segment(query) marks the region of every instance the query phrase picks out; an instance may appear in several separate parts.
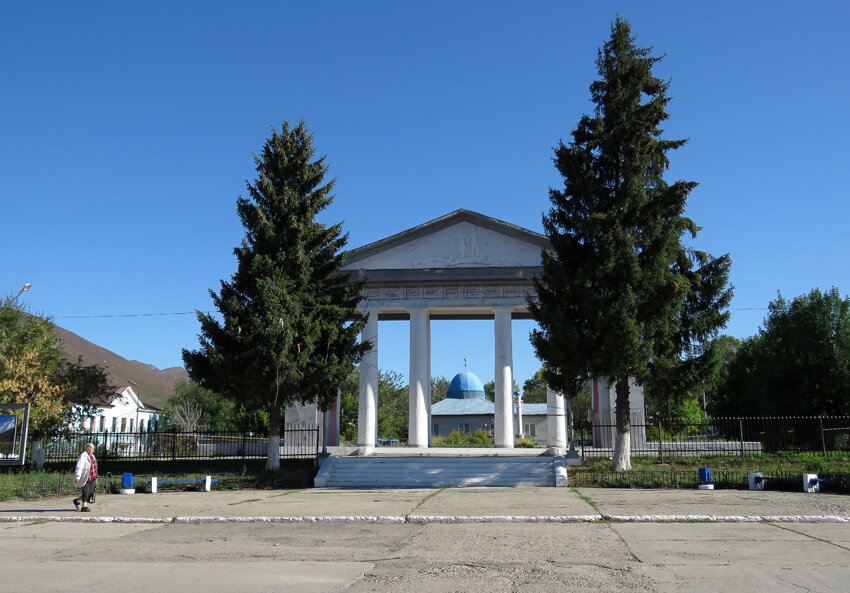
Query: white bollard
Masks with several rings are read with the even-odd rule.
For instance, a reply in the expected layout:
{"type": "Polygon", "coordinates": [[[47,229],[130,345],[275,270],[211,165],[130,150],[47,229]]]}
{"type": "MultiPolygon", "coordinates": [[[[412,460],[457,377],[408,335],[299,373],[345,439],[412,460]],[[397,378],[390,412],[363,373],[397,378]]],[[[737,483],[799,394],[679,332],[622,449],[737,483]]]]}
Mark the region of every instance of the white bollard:
{"type": "Polygon", "coordinates": [[[809,493],[820,493],[820,483],[818,480],[818,474],[803,474],[802,478],[803,480],[803,488],[804,492],[809,493]]]}
{"type": "Polygon", "coordinates": [[[211,490],[211,476],[207,475],[206,477],[205,475],[204,490],[206,492],[210,492],[211,490]]]}
{"type": "Polygon", "coordinates": [[[152,477],[151,478],[151,493],[157,493],[158,489],[158,477],[154,476],[152,477]]]}

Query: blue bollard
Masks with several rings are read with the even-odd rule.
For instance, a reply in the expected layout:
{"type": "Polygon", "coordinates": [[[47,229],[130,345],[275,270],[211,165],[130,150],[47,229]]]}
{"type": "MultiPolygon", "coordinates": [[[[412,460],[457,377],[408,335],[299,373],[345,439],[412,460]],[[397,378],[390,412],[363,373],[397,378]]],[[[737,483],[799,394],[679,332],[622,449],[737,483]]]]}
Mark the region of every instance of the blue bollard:
{"type": "Polygon", "coordinates": [[[700,484],[698,485],[698,489],[703,490],[713,490],[714,486],[711,482],[711,473],[710,468],[700,468],[698,472],[700,484]]]}
{"type": "Polygon", "coordinates": [[[135,494],[133,475],[132,473],[124,473],[123,475],[122,486],[120,490],[121,494],[135,494]]]}

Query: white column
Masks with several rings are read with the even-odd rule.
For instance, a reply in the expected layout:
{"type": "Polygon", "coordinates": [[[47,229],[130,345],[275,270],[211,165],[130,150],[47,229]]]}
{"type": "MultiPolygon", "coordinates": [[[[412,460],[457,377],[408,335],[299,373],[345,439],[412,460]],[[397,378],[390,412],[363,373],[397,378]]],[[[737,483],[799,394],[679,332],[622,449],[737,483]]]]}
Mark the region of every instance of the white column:
{"type": "Polygon", "coordinates": [[[567,449],[566,427],[565,400],[564,395],[552,390],[547,384],[547,446],[551,448],[562,449],[567,449]]]}
{"type": "Polygon", "coordinates": [[[427,309],[410,310],[410,361],[409,384],[409,424],[408,447],[428,447],[429,438],[428,415],[428,405],[430,398],[429,337],[429,314],[427,309]]]}
{"type": "Polygon", "coordinates": [[[512,390],[513,386],[512,357],[511,308],[494,308],[495,326],[495,447],[514,448],[512,390]]]}
{"type": "Polygon", "coordinates": [[[361,334],[361,343],[371,342],[372,348],[363,355],[360,365],[360,378],[358,410],[358,429],[357,446],[362,447],[375,447],[377,436],[378,381],[378,310],[368,311],[369,316],[361,334]]]}
{"type": "Polygon", "coordinates": [[[431,403],[432,396],[431,389],[431,342],[430,317],[427,324],[427,367],[428,371],[427,374],[428,382],[427,380],[428,390],[426,399],[427,413],[427,423],[426,421],[428,440],[428,447],[432,447],[432,426],[431,403]]]}

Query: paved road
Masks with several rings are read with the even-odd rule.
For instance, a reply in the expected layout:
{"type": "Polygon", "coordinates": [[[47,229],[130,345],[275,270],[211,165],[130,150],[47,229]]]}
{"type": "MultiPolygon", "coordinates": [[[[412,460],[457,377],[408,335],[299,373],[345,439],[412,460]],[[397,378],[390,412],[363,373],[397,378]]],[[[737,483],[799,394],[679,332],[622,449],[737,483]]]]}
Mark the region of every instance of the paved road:
{"type": "Polygon", "coordinates": [[[205,592],[326,591],[367,592],[542,591],[845,591],[850,580],[850,523],[783,520],[728,523],[599,521],[560,523],[530,522],[442,523],[438,517],[535,517],[605,515],[636,518],[650,515],[775,516],[850,518],[850,497],[770,492],[567,489],[542,488],[504,489],[475,488],[443,490],[345,491],[328,490],[189,493],[99,497],[92,518],[125,516],[168,520],[175,516],[229,518],[231,522],[185,523],[62,523],[48,518],[84,516],[67,509],[68,499],[0,502],[0,556],[3,560],[0,593],[97,590],[205,592]],[[351,516],[432,517],[427,522],[243,523],[236,520],[247,517],[341,517],[351,516]],[[25,515],[35,520],[10,520],[25,515]]]}

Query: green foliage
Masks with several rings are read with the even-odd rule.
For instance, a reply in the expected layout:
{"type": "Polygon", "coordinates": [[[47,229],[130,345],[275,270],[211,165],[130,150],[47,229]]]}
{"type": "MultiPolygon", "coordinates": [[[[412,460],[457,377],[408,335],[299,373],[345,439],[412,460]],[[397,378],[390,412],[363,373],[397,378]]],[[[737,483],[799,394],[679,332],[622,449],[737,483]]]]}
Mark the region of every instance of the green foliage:
{"type": "Polygon", "coordinates": [[[445,437],[432,437],[432,445],[435,447],[492,447],[494,444],[494,439],[481,429],[477,429],[476,431],[470,434],[457,430],[450,433],[445,437]]]}
{"type": "Polygon", "coordinates": [[[53,324],[47,319],[29,314],[20,309],[13,299],[8,298],[0,302],[0,399],[5,403],[31,403],[29,424],[31,436],[36,439],[55,434],[92,415],[94,408],[87,402],[90,397],[105,393],[108,388],[107,376],[103,368],[96,365],[84,365],[81,358],[74,362],[68,361],[53,330],[53,324]]]}
{"type": "MultiPolygon", "coordinates": [[[[545,363],[544,378],[554,389],[573,397],[596,376],[617,381],[617,451],[627,451],[628,415],[628,376],[634,376],[644,384],[648,397],[674,396],[712,375],[718,359],[711,340],[727,320],[729,258],[715,258],[682,245],[682,235],[696,236],[698,226],[684,214],[687,196],[697,183],[681,180],[669,185],[662,176],[669,165],[668,152],[684,145],[686,141],[661,139],[661,123],[667,119],[668,82],[652,76],[652,68],[660,59],[635,44],[628,22],[618,18],[596,61],[599,78],[589,86],[596,112],[581,117],[568,146],[561,142],[555,151],[555,164],[565,183],[563,190],[550,189],[551,208],[542,221],[554,251],[542,253],[543,274],[535,280],[537,300],[529,299],[529,308],[539,327],[530,337],[538,356],[545,363]]],[[[629,465],[618,452],[614,464],[629,465]]]]}
{"type": "MultiPolygon", "coordinates": [[[[408,434],[409,414],[409,404],[408,387],[404,384],[402,375],[396,372],[379,370],[378,387],[378,397],[377,426],[378,438],[394,438],[406,441],[408,434]]],[[[342,440],[349,442],[356,442],[358,429],[359,385],[359,370],[355,368],[341,384],[340,435],[342,440]]]]}
{"type": "MultiPolygon", "coordinates": [[[[544,367],[540,367],[533,376],[525,381],[523,387],[523,403],[547,403],[547,395],[546,390],[547,386],[544,367]]],[[[570,403],[572,407],[573,417],[577,420],[582,421],[587,419],[592,404],[591,399],[591,390],[589,384],[584,384],[576,395],[570,398],[570,403]]]]}
{"type": "Polygon", "coordinates": [[[164,409],[165,416],[169,424],[185,431],[203,430],[224,431],[236,429],[236,415],[233,402],[193,381],[178,380],[174,387],[174,395],[168,401],[164,409]]]}
{"type": "MultiPolygon", "coordinates": [[[[222,281],[220,292],[209,291],[220,316],[199,312],[201,350],[183,351],[184,362],[191,377],[204,387],[242,403],[250,410],[268,410],[270,437],[280,435],[281,407],[288,404],[316,402],[321,409],[328,409],[336,399],[338,385],[345,379],[368,346],[360,344],[358,338],[364,321],[348,322],[360,297],[361,283],[354,282],[340,270],[345,261],[342,250],[347,240],[340,224],[324,225],[315,219],[332,201],[332,182],[324,183],[327,167],[323,158],[315,159],[311,136],[302,121],[292,129],[285,121],[280,132],[275,129],[256,159],[257,179],[247,184],[248,198],[237,199],[237,211],[247,234],[236,250],[237,270],[229,281],[222,281]]],[[[269,469],[277,469],[280,460],[269,458],[269,469]]]]}
{"type": "Polygon", "coordinates": [[[358,431],[359,397],[359,369],[354,369],[340,385],[341,398],[340,401],[340,439],[342,442],[355,444],[357,439],[358,431]]]}
{"type": "Polygon", "coordinates": [[[250,409],[244,404],[239,404],[236,410],[234,420],[234,426],[235,430],[254,433],[256,435],[269,435],[269,422],[270,414],[266,408],[260,409],[250,409]]]}
{"type": "Polygon", "coordinates": [[[443,376],[431,377],[431,403],[434,404],[446,398],[448,389],[450,385],[450,381],[443,376]]]}
{"type": "Polygon", "coordinates": [[[532,448],[536,446],[532,437],[525,437],[523,438],[516,438],[515,443],[515,448],[532,448]]]}
{"type": "Polygon", "coordinates": [[[529,378],[524,382],[522,390],[523,396],[523,402],[528,403],[547,403],[547,384],[544,375],[544,370],[542,366],[541,368],[537,370],[533,376],[529,378]]]}
{"type": "Polygon", "coordinates": [[[833,415],[850,414],[850,396],[846,387],[850,384],[850,298],[841,298],[838,288],[823,292],[816,289],[789,302],[780,295],[769,306],[769,312],[759,333],[741,343],[736,355],[728,367],[726,379],[711,402],[712,413],[719,416],[784,415],[833,415]]]}
{"type": "Polygon", "coordinates": [[[406,441],[408,437],[409,415],[409,395],[408,386],[404,384],[403,378],[400,374],[393,371],[379,371],[378,404],[378,425],[377,429],[379,438],[395,438],[406,441]]]}
{"type": "MultiPolygon", "coordinates": [[[[495,382],[496,381],[492,380],[484,384],[485,397],[488,401],[495,402],[495,382]]],[[[513,380],[512,388],[512,394],[521,392],[519,386],[515,380],[513,380]]]]}

